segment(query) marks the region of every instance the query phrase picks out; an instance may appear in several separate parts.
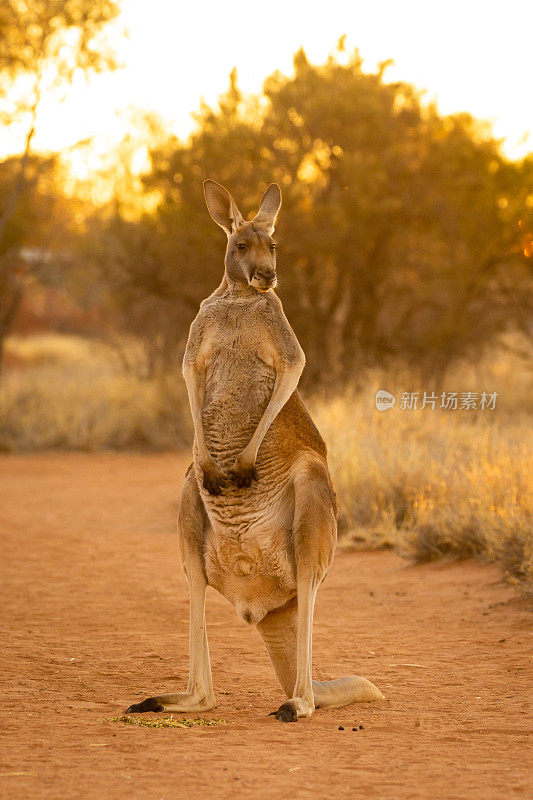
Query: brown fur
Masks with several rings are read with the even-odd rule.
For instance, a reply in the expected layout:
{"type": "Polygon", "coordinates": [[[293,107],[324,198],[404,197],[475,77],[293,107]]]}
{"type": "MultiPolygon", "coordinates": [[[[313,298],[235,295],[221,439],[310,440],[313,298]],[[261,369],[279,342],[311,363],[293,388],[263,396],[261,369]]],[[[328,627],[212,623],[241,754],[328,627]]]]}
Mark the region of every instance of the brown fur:
{"type": "Polygon", "coordinates": [[[195,429],[194,459],[185,481],[178,522],[181,557],[191,592],[191,669],[186,693],[152,697],[145,707],[159,705],[168,711],[202,711],[214,705],[204,613],[206,585],[212,585],[232,603],[243,620],[255,624],[263,637],[281,685],[290,699],[275,713],[279,720],[290,721],[312,714],[316,704],[334,706],[382,697],[378,690],[365,679],[354,677],[319,683],[311,679],[312,618],[316,592],[332,562],[336,540],[336,501],[327,465],[326,447],[296,389],[306,359],[276,295],[275,249],[271,236],[281,200],[279,188],[272,184],[264,194],[258,214],[252,224],[244,221],[233,199],[221,186],[207,181],[206,200],[212,217],[228,234],[224,277],[218,289],[202,303],[199,313],[192,323],[183,364],[195,429]]]}

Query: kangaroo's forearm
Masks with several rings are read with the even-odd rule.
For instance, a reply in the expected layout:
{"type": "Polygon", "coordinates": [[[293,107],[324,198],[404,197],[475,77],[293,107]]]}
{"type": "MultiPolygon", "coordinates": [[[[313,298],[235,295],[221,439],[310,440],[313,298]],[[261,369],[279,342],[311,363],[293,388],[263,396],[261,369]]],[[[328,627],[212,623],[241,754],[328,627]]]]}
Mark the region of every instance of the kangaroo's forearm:
{"type": "Polygon", "coordinates": [[[260,446],[270,426],[296,388],[303,368],[299,365],[286,368],[277,373],[275,384],[269,403],[246,449],[254,462],[260,446]]]}
{"type": "Polygon", "coordinates": [[[205,375],[193,367],[189,366],[183,368],[183,373],[187,389],[193,422],[195,435],[200,463],[209,459],[210,457],[206,443],[202,417],[202,410],[205,397],[205,375]]]}

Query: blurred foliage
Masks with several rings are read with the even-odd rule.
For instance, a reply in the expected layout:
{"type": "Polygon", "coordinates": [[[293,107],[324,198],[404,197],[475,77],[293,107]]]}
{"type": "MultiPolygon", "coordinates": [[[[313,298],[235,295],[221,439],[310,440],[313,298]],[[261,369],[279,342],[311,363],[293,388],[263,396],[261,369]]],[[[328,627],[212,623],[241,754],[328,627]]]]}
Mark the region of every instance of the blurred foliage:
{"type": "MultiPolygon", "coordinates": [[[[167,134],[154,115],[133,115],[127,134],[101,175],[75,197],[62,196],[56,159],[35,156],[29,151],[35,114],[24,117],[30,125],[25,154],[0,163],[0,348],[24,293],[33,280],[52,282],[86,305],[99,309],[102,335],[115,340],[119,354],[125,337],[136,337],[145,356],[130,369],[145,378],[160,375],[177,366],[190,324],[202,299],[212,292],[222,277],[225,240],[205,209],[202,181],[209,176],[229,188],[244,213],[254,213],[263,189],[273,180],[282,186],[283,204],[277,231],[279,294],[308,358],[303,383],[312,386],[361,382],[368,368],[404,365],[437,387],[457,359],[476,359],[505,332],[531,333],[533,240],[533,154],[518,163],[507,161],[488,129],[465,113],[442,117],[410,84],[385,82],[386,62],[374,74],[364,72],[357,51],[349,57],[340,49],[324,65],[310,65],[303,51],[296,54],[294,75],[273,74],[266,80],[262,96],[242,96],[235,71],[216,109],[203,104],[196,115],[196,130],[185,143],[167,134]],[[138,159],[149,164],[140,181],[138,159]],[[94,206],[103,195],[108,202],[94,206]]],[[[62,57],[67,59],[64,78],[68,81],[74,68],[103,68],[113,64],[99,36],[117,8],[109,3],[65,2],[16,4],[21,14],[48,13],[39,30],[50,33],[50,48],[42,58],[54,61],[57,81],[62,57]],[[74,8],[77,12],[76,34],[60,57],[56,52],[74,8]]],[[[35,38],[21,49],[21,58],[8,58],[5,42],[0,47],[0,83],[14,81],[20,70],[39,70],[27,53],[38,45],[35,38]]],[[[4,8],[0,29],[10,31],[4,8]]],[[[13,55],[23,33],[11,41],[13,55]]]]}
{"type": "Polygon", "coordinates": [[[215,288],[223,273],[224,238],[205,210],[201,181],[209,176],[229,188],[243,212],[254,212],[266,184],[276,180],[283,189],[283,205],[277,229],[279,292],[290,320],[307,354],[306,384],[346,382],[373,365],[403,361],[438,384],[456,358],[475,357],[503,331],[516,328],[529,333],[532,306],[531,281],[533,210],[533,155],[516,164],[505,159],[492,135],[466,113],[442,117],[434,106],[425,107],[412,85],[384,82],[385,63],[375,75],[364,72],[357,52],[344,64],[340,52],[320,67],[310,64],[302,50],[296,54],[294,77],[274,73],[265,81],[263,97],[242,97],[233,72],[228,90],[214,110],[204,104],[196,116],[197,129],[186,143],[169,139],[152,151],[152,167],[144,181],[146,192],[161,198],[155,212],[132,221],[121,202],[94,222],[91,248],[95,242],[103,274],[126,329],[157,344],[154,361],[176,358],[200,301],[215,288]]]}
{"type": "Polygon", "coordinates": [[[80,73],[97,72],[116,66],[113,55],[102,36],[102,30],[118,13],[118,5],[110,0],[0,0],[0,122],[19,134],[23,143],[20,156],[9,158],[0,165],[0,368],[5,338],[10,330],[27,287],[32,280],[41,278],[50,261],[50,228],[61,222],[65,206],[59,211],[55,203],[61,193],[52,178],[55,159],[32,155],[32,142],[39,123],[39,111],[43,97],[53,93],[55,97],[80,73]]]}
{"type": "Polygon", "coordinates": [[[113,67],[115,63],[113,52],[106,45],[101,36],[103,26],[117,16],[119,9],[117,3],[112,0],[2,0],[0,7],[0,81],[4,82],[33,74],[42,80],[47,70],[46,80],[48,84],[52,81],[61,83],[65,80],[71,80],[76,70],[100,70],[113,67]]]}
{"type": "MultiPolygon", "coordinates": [[[[28,155],[24,169],[24,179],[21,184],[16,203],[16,213],[10,213],[0,240],[0,363],[6,337],[12,326],[24,295],[35,282],[58,284],[62,283],[61,267],[62,255],[57,249],[70,216],[70,206],[62,196],[56,185],[55,176],[56,157],[50,157],[28,155]],[[56,246],[56,251],[52,260],[49,248],[56,246]]],[[[12,157],[0,163],[0,215],[4,201],[8,202],[14,187],[18,183],[20,172],[20,158],[12,157]]]]}

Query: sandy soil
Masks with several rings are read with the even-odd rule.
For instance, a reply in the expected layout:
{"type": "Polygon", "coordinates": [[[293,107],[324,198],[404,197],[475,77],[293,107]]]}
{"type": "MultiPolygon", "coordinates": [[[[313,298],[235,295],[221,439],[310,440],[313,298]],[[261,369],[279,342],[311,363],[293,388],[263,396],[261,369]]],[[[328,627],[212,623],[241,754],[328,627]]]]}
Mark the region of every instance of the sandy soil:
{"type": "Polygon", "coordinates": [[[205,718],[223,718],[228,724],[212,728],[144,729],[105,720],[120,715],[129,703],[150,694],[184,688],[187,672],[187,589],[178,564],[174,521],[186,457],[177,455],[54,455],[0,457],[0,500],[2,620],[4,639],[0,655],[3,692],[0,737],[0,796],[8,798],[104,798],[249,797],[435,799],[527,797],[531,787],[527,742],[531,612],[494,570],[474,563],[412,567],[390,553],[338,554],[330,576],[320,590],[315,625],[315,677],[326,678],[356,672],[376,682],[389,701],[318,712],[310,719],[285,725],[266,715],[283,699],[258,633],[239,620],[225,600],[209,589],[208,618],[212,663],[219,706],[205,718]]]}

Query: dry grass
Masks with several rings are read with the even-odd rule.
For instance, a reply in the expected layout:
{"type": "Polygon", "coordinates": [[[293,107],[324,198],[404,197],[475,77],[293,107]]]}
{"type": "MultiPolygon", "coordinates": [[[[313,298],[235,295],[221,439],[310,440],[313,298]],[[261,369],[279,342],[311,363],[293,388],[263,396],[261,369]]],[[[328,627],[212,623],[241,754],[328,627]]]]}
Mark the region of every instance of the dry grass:
{"type": "Polygon", "coordinates": [[[75,337],[45,336],[8,342],[7,354],[19,365],[5,371],[0,389],[0,451],[19,452],[56,448],[82,450],[121,449],[168,449],[185,446],[190,442],[191,428],[185,390],[178,373],[155,380],[144,380],[129,372],[125,372],[115,351],[103,343],[86,341],[75,337]]]}
{"type": "Polygon", "coordinates": [[[417,561],[427,561],[444,557],[463,558],[472,557],[499,562],[509,579],[533,590],[533,439],[530,415],[511,412],[503,403],[493,411],[404,410],[397,407],[382,413],[375,409],[375,390],[392,384],[375,380],[362,394],[315,401],[313,411],[316,422],[328,444],[330,466],[339,501],[341,546],[363,548],[390,547],[417,561]]]}
{"type": "MultiPolygon", "coordinates": [[[[497,391],[499,395],[495,411],[402,410],[398,405],[384,413],[375,409],[375,390],[385,388],[400,396],[402,390],[424,390],[405,375],[371,376],[361,393],[311,401],[313,415],[328,445],[330,465],[339,500],[341,545],[362,548],[391,547],[418,561],[449,557],[473,557],[499,562],[509,579],[533,590],[533,437],[531,423],[533,405],[526,362],[501,351],[475,367],[467,365],[448,381],[447,391],[497,391]]],[[[56,448],[89,450],[135,448],[169,449],[191,444],[191,425],[185,389],[176,369],[176,375],[156,381],[142,380],[125,371],[116,353],[105,345],[69,337],[50,336],[9,342],[9,352],[16,367],[7,370],[0,394],[0,450],[17,451],[56,448]]]]}

